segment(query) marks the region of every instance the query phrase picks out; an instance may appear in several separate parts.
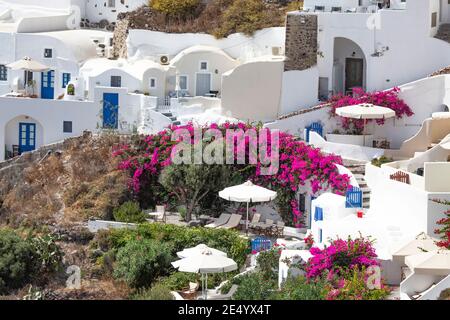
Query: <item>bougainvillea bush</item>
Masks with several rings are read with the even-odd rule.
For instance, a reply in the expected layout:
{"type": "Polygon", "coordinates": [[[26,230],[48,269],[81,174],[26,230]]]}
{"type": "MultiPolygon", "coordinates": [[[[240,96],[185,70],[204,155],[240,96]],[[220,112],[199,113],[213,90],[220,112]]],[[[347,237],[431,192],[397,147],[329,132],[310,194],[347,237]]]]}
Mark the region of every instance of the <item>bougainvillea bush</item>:
{"type": "MultiPolygon", "coordinates": [[[[347,175],[340,174],[334,164],[342,164],[342,159],[334,155],[325,155],[320,150],[306,144],[292,135],[283,132],[279,132],[279,170],[275,171],[270,175],[263,175],[261,171],[263,167],[259,157],[255,163],[248,161],[255,155],[250,151],[256,142],[245,135],[249,129],[255,130],[261,135],[266,133],[268,145],[268,156],[271,156],[271,131],[251,124],[240,123],[236,124],[225,123],[221,125],[213,124],[201,127],[203,133],[212,129],[221,131],[225,137],[226,130],[233,130],[240,131],[240,136],[243,143],[234,145],[235,161],[239,151],[245,150],[245,164],[237,164],[229,165],[243,183],[247,180],[251,180],[256,184],[272,189],[278,193],[276,201],[280,213],[287,224],[299,226],[302,222],[302,213],[299,209],[296,195],[300,187],[305,185],[312,195],[327,190],[343,195],[348,188],[350,179],[347,175]]],[[[147,201],[150,206],[165,201],[169,202],[175,198],[170,190],[165,190],[159,181],[160,173],[166,168],[173,165],[171,157],[172,151],[181,139],[171,141],[172,134],[179,129],[185,129],[191,134],[191,144],[197,143],[194,132],[195,127],[191,124],[181,126],[173,125],[155,135],[143,136],[137,138],[132,144],[119,146],[114,152],[114,156],[121,157],[119,168],[128,172],[131,178],[130,186],[140,201],[147,201]]],[[[209,192],[210,197],[218,198],[216,190],[210,189],[202,192],[209,192]]],[[[203,137],[203,145],[207,145],[216,140],[203,137]]]]}
{"type": "Polygon", "coordinates": [[[389,288],[384,285],[383,280],[379,278],[378,287],[370,287],[369,284],[372,273],[367,271],[372,267],[379,266],[379,262],[371,239],[361,236],[355,239],[348,238],[347,240],[339,239],[332,240],[329,245],[322,249],[315,247],[311,248],[310,251],[313,257],[308,260],[305,267],[307,279],[311,282],[323,281],[325,278],[325,296],[327,300],[357,300],[384,299],[389,293],[389,288]]]}
{"type": "MultiPolygon", "coordinates": [[[[332,97],[328,102],[331,108],[329,113],[331,117],[337,117],[336,109],[347,106],[352,105],[362,104],[366,103],[389,108],[395,111],[397,120],[406,116],[410,117],[414,114],[408,105],[398,96],[400,89],[396,87],[387,91],[366,92],[361,88],[353,88],[353,95],[347,95],[339,94],[332,97]]],[[[365,121],[369,122],[373,120],[364,120],[340,117],[340,126],[351,134],[362,134],[363,132],[365,121]]],[[[376,123],[380,125],[384,124],[385,119],[376,119],[376,123]]]]}
{"type": "Polygon", "coordinates": [[[329,245],[322,249],[314,247],[309,250],[312,255],[306,266],[307,278],[313,278],[322,275],[325,271],[335,273],[339,273],[354,268],[355,266],[359,268],[379,265],[376,253],[373,247],[373,241],[367,238],[361,237],[354,239],[349,238],[345,240],[339,238],[331,241],[329,245]]]}
{"type": "MultiPolygon", "coordinates": [[[[441,227],[435,230],[435,234],[439,235],[442,239],[436,244],[440,247],[445,248],[450,250],[450,209],[444,212],[445,217],[436,222],[441,227]]],[[[450,206],[450,201],[433,200],[434,202],[442,204],[448,206],[450,206]]]]}

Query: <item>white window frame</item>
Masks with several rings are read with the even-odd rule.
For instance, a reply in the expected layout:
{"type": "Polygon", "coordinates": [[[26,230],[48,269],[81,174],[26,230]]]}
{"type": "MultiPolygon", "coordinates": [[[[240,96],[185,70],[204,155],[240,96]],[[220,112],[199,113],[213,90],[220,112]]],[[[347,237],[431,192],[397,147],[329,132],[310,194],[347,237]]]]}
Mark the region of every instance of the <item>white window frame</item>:
{"type": "Polygon", "coordinates": [[[199,69],[201,72],[205,72],[209,71],[209,61],[203,60],[204,61],[199,61],[199,69]],[[202,69],[202,64],[205,63],[206,63],[206,69],[202,69]]]}
{"type": "Polygon", "coordinates": [[[149,80],[149,88],[152,89],[157,89],[157,78],[155,77],[150,77],[149,80]],[[154,86],[152,86],[152,81],[154,81],[154,86]]]}
{"type": "Polygon", "coordinates": [[[179,75],[180,83],[180,90],[190,91],[189,90],[189,76],[185,74],[181,74],[183,75],[179,75]],[[181,77],[185,77],[186,79],[186,88],[182,89],[184,88],[181,88],[181,77]]]}

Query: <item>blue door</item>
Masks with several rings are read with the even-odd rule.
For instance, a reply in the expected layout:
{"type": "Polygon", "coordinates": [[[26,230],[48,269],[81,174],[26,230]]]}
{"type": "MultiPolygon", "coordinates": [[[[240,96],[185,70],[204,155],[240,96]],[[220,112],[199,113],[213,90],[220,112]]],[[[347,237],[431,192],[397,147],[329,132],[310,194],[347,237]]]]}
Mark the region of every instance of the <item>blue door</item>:
{"type": "Polygon", "coordinates": [[[118,116],[119,102],[119,98],[117,93],[104,93],[103,96],[103,128],[112,129],[118,129],[118,116]]]}
{"type": "Polygon", "coordinates": [[[35,150],[36,144],[36,125],[33,123],[19,123],[19,153],[27,152],[30,151],[35,150]]]}
{"type": "Polygon", "coordinates": [[[41,73],[41,98],[44,99],[54,99],[54,81],[55,73],[53,70],[49,70],[51,71],[41,73]]]}

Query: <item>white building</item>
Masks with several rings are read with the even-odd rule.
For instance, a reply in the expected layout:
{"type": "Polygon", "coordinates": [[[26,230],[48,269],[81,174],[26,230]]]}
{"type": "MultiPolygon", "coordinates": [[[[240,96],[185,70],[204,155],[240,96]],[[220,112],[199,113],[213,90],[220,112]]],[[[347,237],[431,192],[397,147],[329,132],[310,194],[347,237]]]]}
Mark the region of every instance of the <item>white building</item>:
{"type": "Polygon", "coordinates": [[[103,20],[105,20],[111,23],[116,21],[118,14],[135,10],[144,5],[148,5],[148,0],[85,0],[85,7],[84,9],[85,13],[84,18],[92,22],[97,23],[103,20]]]}

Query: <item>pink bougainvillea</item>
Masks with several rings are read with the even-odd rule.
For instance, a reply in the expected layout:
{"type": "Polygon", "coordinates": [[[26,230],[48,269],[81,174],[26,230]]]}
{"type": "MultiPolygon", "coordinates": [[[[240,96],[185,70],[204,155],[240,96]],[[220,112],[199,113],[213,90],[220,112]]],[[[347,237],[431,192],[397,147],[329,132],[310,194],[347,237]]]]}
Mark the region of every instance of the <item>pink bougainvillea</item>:
{"type": "MultiPolygon", "coordinates": [[[[330,115],[333,117],[337,116],[336,113],[336,109],[346,106],[366,103],[389,108],[395,111],[397,119],[399,119],[405,116],[411,117],[414,114],[408,105],[398,96],[400,89],[396,87],[387,91],[366,92],[361,88],[353,88],[353,95],[349,96],[339,94],[332,97],[328,102],[331,106],[330,115]]],[[[343,129],[350,133],[357,134],[361,134],[364,127],[364,121],[369,122],[373,120],[363,120],[340,117],[340,123],[343,129]]],[[[379,119],[375,122],[380,125],[384,124],[385,120],[383,119],[379,119]]]]}
{"type": "Polygon", "coordinates": [[[327,272],[333,274],[341,272],[345,270],[353,269],[354,267],[361,268],[375,265],[379,265],[375,251],[370,240],[361,236],[358,238],[353,240],[350,238],[346,240],[340,239],[333,240],[330,245],[322,249],[315,247],[311,248],[310,252],[313,256],[308,261],[306,267],[307,277],[312,278],[320,276],[327,272]]]}
{"type": "MultiPolygon", "coordinates": [[[[349,177],[339,173],[335,164],[342,164],[342,160],[339,156],[323,154],[320,150],[308,145],[288,133],[279,132],[279,167],[269,175],[261,175],[262,164],[259,159],[253,165],[250,160],[254,155],[250,152],[252,144],[258,143],[248,137],[244,139],[245,143],[234,146],[235,157],[237,157],[237,151],[245,150],[247,161],[245,165],[239,164],[233,165],[233,169],[238,170],[244,181],[250,179],[255,183],[275,190],[278,194],[276,200],[281,213],[286,222],[293,225],[300,226],[302,221],[302,213],[298,207],[296,195],[301,186],[306,186],[312,195],[327,190],[343,195],[349,186],[349,177]]],[[[122,158],[118,168],[130,173],[131,181],[130,185],[137,194],[144,188],[156,189],[159,184],[158,177],[163,169],[171,164],[171,154],[174,147],[181,140],[171,141],[172,133],[178,129],[187,129],[191,136],[191,143],[194,143],[194,128],[192,124],[181,126],[173,125],[157,134],[142,137],[131,145],[123,145],[115,149],[113,155],[122,158]]],[[[256,130],[261,134],[262,128],[250,124],[240,123],[236,124],[225,123],[221,125],[213,124],[201,128],[203,133],[209,129],[217,129],[224,133],[228,129],[241,129],[245,132],[250,129],[256,130]]],[[[270,137],[270,130],[265,129],[268,136],[268,156],[270,157],[271,144],[270,137]]]]}

